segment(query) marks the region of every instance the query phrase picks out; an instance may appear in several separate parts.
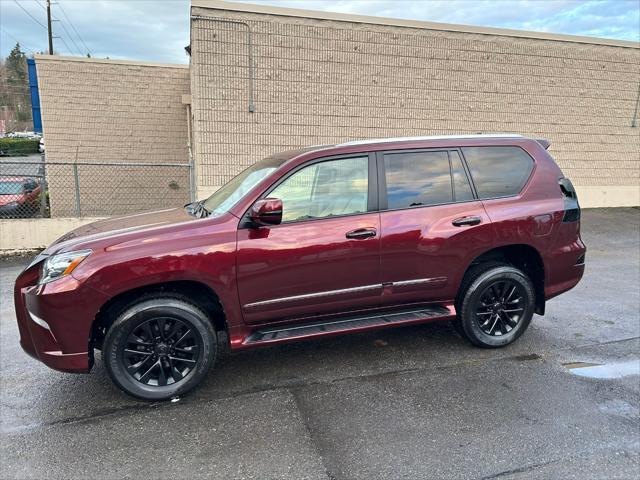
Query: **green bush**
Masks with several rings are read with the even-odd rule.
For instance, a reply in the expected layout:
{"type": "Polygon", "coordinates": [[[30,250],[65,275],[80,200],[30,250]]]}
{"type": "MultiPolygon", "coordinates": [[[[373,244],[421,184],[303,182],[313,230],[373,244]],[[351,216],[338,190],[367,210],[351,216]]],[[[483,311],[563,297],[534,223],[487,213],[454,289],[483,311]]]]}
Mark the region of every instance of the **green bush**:
{"type": "Polygon", "coordinates": [[[17,138],[0,138],[0,155],[5,156],[11,156],[26,155],[39,152],[39,140],[35,139],[17,138]]]}

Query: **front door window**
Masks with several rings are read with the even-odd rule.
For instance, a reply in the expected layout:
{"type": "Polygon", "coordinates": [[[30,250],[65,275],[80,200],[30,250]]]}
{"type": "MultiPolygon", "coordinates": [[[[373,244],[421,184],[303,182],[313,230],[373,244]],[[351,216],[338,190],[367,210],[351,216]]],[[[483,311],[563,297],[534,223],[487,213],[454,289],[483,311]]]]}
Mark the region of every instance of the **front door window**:
{"type": "Polygon", "coordinates": [[[367,212],[368,184],[368,156],[358,157],[325,161],[313,164],[303,168],[286,179],[271,192],[268,196],[281,199],[283,203],[283,223],[314,219],[363,213],[367,212]]]}

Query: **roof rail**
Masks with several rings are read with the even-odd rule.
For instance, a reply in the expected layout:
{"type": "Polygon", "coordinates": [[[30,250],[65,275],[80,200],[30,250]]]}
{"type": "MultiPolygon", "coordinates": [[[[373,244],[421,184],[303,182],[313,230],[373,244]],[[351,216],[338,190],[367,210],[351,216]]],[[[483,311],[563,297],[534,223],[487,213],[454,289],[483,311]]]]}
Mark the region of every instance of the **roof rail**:
{"type": "Polygon", "coordinates": [[[364,145],[376,143],[386,143],[399,142],[418,141],[437,140],[460,139],[493,138],[525,138],[521,135],[517,134],[467,134],[463,135],[451,135],[429,136],[403,137],[372,139],[350,141],[338,144],[335,146],[341,146],[364,145]]]}

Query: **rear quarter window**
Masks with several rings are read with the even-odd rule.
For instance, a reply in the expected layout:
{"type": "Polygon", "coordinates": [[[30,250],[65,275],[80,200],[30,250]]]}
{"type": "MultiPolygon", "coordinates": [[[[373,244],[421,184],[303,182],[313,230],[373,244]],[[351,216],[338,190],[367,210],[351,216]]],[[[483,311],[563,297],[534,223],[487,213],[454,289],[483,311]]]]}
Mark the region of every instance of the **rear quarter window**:
{"type": "Polygon", "coordinates": [[[534,166],[534,161],[524,150],[518,147],[506,146],[497,146],[495,147],[463,147],[462,151],[467,163],[479,197],[484,199],[517,195],[522,189],[530,176],[534,166]]]}

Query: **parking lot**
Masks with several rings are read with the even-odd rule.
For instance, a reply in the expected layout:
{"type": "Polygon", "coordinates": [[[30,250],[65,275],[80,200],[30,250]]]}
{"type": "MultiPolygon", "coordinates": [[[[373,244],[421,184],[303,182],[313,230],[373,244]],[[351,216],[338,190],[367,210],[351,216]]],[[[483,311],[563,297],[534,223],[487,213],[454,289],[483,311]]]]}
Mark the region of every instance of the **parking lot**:
{"type": "Polygon", "coordinates": [[[640,312],[640,209],[603,209],[583,211],[582,233],[588,248],[586,276],[574,290],[548,302],[545,317],[536,316],[526,334],[514,344],[499,350],[480,350],[463,341],[448,324],[429,324],[260,349],[231,355],[220,362],[202,387],[176,402],[150,404],[130,399],[111,384],[99,359],[91,375],[73,375],[52,371],[24,354],[19,346],[12,297],[13,281],[29,258],[0,259],[1,478],[231,478],[352,479],[402,478],[519,479],[523,478],[630,479],[640,475],[640,312]],[[608,378],[581,377],[581,363],[610,365],[608,378]]]}

